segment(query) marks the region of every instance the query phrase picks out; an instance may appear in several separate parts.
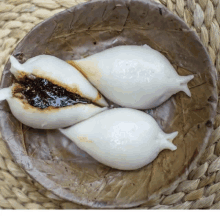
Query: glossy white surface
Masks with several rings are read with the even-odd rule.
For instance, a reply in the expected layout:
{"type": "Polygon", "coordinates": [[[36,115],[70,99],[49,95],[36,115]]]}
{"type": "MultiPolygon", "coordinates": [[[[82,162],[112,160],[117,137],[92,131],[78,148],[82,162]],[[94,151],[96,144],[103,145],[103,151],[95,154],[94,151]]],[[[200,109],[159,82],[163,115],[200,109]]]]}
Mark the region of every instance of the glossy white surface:
{"type": "Polygon", "coordinates": [[[191,94],[186,84],[194,77],[193,75],[185,76],[179,76],[168,60],[160,53],[146,45],[142,46],[128,45],[125,46],[119,46],[112,48],[106,50],[83,59],[74,61],[76,65],[82,69],[83,73],[89,80],[105,97],[119,105],[131,108],[142,109],[149,109],[158,106],[169,98],[174,94],[180,91],[184,91],[189,97],[191,94]]]}
{"type": "Polygon", "coordinates": [[[114,109],[108,110],[101,113],[66,129],[60,129],[61,132],[75,143],[80,148],[85,151],[98,161],[106,165],[117,169],[126,170],[132,170],[140,168],[152,162],[163,149],[169,149],[173,151],[176,150],[176,146],[172,144],[172,140],[177,136],[178,132],[174,132],[170,134],[165,134],[160,128],[155,120],[149,115],[141,111],[127,108],[116,108],[114,109]]]}

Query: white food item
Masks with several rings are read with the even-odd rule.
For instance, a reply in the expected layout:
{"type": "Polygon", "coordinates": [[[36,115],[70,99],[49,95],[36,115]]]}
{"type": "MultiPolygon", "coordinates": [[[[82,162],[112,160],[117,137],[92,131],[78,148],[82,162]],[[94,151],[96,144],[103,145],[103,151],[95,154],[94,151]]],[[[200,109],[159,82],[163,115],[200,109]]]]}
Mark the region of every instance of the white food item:
{"type": "Polygon", "coordinates": [[[162,131],[155,120],[149,115],[141,111],[127,108],[116,108],[114,109],[108,110],[101,113],[75,125],[65,129],[60,129],[61,132],[75,143],[80,148],[85,151],[99,162],[111,167],[122,170],[132,170],[140,168],[152,162],[163,149],[169,149],[173,151],[178,148],[172,144],[172,140],[177,136],[178,132],[167,134],[162,131]]]}
{"type": "Polygon", "coordinates": [[[184,91],[190,98],[191,94],[188,88],[187,83],[193,79],[194,75],[183,76],[179,76],[168,60],[159,52],[146,45],[142,46],[128,45],[123,46],[119,46],[112,48],[106,50],[83,59],[72,61],[74,64],[103,95],[110,100],[115,103],[125,107],[140,109],[150,109],[160,105],[174,94],[180,91],[184,91]]]}
{"type": "Polygon", "coordinates": [[[63,107],[57,108],[50,108],[50,107],[43,109],[38,108],[32,106],[27,103],[25,103],[20,99],[12,96],[12,90],[13,86],[12,87],[6,88],[0,90],[0,100],[4,100],[6,99],[8,103],[12,113],[18,120],[24,124],[33,128],[40,129],[55,129],[70,126],[81,121],[86,119],[103,111],[109,109],[106,107],[99,107],[92,104],[80,104],[80,103],[70,106],[63,107]]]}
{"type": "Polygon", "coordinates": [[[13,96],[13,89],[17,86],[15,85],[0,90],[0,100],[7,100],[9,104],[12,114],[22,123],[31,127],[41,129],[55,129],[69,126],[79,122],[107,109],[107,107],[98,107],[101,106],[109,106],[105,100],[100,94],[84,77],[81,73],[64,61],[52,56],[42,55],[30,59],[23,64],[21,64],[12,56],[10,57],[11,63],[11,71],[18,80],[23,76],[28,74],[32,74],[38,77],[47,79],[54,84],[61,86],[71,92],[78,94],[84,98],[89,99],[100,106],[93,104],[84,104],[80,103],[69,106],[57,108],[50,107],[43,109],[38,108],[30,105],[26,100],[13,96]]]}
{"type": "Polygon", "coordinates": [[[73,93],[77,93],[81,96],[85,98],[89,99],[94,102],[101,106],[109,106],[105,100],[99,93],[96,88],[92,86],[90,82],[77,70],[73,67],[64,61],[60,59],[53,56],[47,55],[41,55],[28,59],[24,64],[20,64],[14,56],[10,56],[11,66],[10,70],[18,80],[21,75],[22,77],[22,72],[25,72],[25,74],[32,74],[38,77],[46,79],[55,84],[63,87],[69,91],[73,93]]]}

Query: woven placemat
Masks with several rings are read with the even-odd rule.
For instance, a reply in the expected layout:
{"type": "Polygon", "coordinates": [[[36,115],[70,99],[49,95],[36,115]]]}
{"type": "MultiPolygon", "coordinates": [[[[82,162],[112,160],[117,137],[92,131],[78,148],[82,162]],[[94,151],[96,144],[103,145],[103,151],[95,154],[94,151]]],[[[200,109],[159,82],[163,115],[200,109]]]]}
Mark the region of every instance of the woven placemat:
{"type": "MultiPolygon", "coordinates": [[[[199,161],[196,168],[190,172],[187,178],[183,181],[157,197],[138,207],[139,209],[220,209],[220,106],[219,104],[213,133],[206,150],[199,161]]],[[[14,162],[0,134],[0,209],[83,209],[88,207],[65,201],[59,198],[34,181],[14,162]]],[[[65,9],[86,1],[87,0],[0,0],[0,73],[2,73],[6,61],[18,42],[37,24],[43,20],[65,9]]],[[[220,73],[220,31],[219,27],[220,23],[220,0],[155,0],[165,6],[175,14],[181,18],[196,32],[207,49],[219,75],[220,73]]],[[[220,87],[220,82],[217,86],[220,87]]]]}

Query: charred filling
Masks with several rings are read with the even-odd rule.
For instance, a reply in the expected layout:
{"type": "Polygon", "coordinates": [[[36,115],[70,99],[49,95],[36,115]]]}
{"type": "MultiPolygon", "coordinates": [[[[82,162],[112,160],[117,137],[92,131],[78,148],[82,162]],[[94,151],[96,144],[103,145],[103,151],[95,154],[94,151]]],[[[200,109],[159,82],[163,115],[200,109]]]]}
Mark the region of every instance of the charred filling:
{"type": "Polygon", "coordinates": [[[42,109],[44,109],[51,106],[56,108],[69,106],[74,105],[80,103],[86,104],[90,104],[91,100],[86,99],[77,94],[68,91],[64,88],[59,86],[52,83],[46,79],[36,77],[32,75],[30,76],[25,76],[20,80],[19,81],[20,86],[21,84],[21,88],[15,93],[22,93],[29,104],[35,107],[42,109]]]}

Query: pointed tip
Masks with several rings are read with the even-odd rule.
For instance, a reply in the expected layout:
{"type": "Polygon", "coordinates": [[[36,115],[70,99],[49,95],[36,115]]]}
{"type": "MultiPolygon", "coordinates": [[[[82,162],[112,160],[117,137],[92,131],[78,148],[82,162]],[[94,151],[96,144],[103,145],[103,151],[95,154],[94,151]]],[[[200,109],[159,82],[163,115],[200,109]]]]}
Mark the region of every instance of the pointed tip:
{"type": "Polygon", "coordinates": [[[11,62],[16,58],[12,55],[9,57],[11,62]]]}
{"type": "Polygon", "coordinates": [[[190,81],[194,78],[194,75],[189,75],[187,76],[186,77],[186,83],[188,83],[190,81]]]}
{"type": "Polygon", "coordinates": [[[173,142],[173,140],[177,137],[178,133],[178,131],[176,131],[169,134],[166,134],[166,138],[168,141],[173,142]]]}
{"type": "Polygon", "coordinates": [[[17,72],[15,71],[22,70],[23,70],[23,68],[21,64],[19,62],[15,57],[11,55],[10,58],[11,66],[10,70],[13,74],[17,72]]]}
{"type": "Polygon", "coordinates": [[[187,96],[191,97],[192,96],[190,91],[187,85],[185,86],[184,86],[183,90],[187,95],[187,96]]]}
{"type": "Polygon", "coordinates": [[[169,149],[172,151],[174,151],[178,148],[173,144],[172,144],[169,149]]]}
{"type": "Polygon", "coordinates": [[[101,99],[96,100],[95,103],[103,107],[108,107],[109,106],[107,102],[106,101],[102,95],[100,98],[101,99]]]}
{"type": "Polygon", "coordinates": [[[180,87],[181,91],[185,92],[187,95],[187,96],[191,97],[191,93],[187,85],[189,81],[191,81],[194,77],[194,75],[187,75],[189,76],[184,76],[180,77],[180,87]]]}
{"type": "Polygon", "coordinates": [[[20,64],[16,58],[12,55],[11,54],[10,59],[11,64],[20,64]]]}
{"type": "Polygon", "coordinates": [[[166,149],[168,149],[172,151],[175,151],[177,148],[173,143],[165,139],[162,141],[161,142],[161,150],[166,149]]]}
{"type": "Polygon", "coordinates": [[[165,134],[164,132],[163,138],[161,142],[161,148],[164,149],[168,149],[173,151],[177,149],[177,147],[173,144],[173,140],[177,137],[178,133],[178,131],[168,134],[165,134]]]}
{"type": "Polygon", "coordinates": [[[10,97],[12,97],[12,94],[11,87],[7,87],[9,88],[4,88],[0,90],[0,101],[4,100],[10,97]]]}
{"type": "Polygon", "coordinates": [[[180,76],[180,85],[185,85],[194,78],[194,75],[190,75],[186,76],[180,76]]]}

